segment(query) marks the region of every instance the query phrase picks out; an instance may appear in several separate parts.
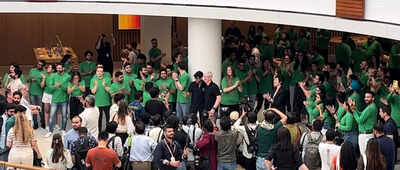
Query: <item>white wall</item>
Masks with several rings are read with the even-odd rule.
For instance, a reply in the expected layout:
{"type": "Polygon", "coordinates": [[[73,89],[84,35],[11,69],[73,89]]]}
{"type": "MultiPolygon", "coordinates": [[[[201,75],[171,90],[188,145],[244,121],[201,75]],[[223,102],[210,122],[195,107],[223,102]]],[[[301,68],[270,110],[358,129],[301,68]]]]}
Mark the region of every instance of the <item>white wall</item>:
{"type": "Polygon", "coordinates": [[[141,39],[141,50],[148,58],[148,52],[151,48],[151,39],[156,38],[158,41],[158,48],[160,48],[162,52],[162,53],[166,53],[166,57],[164,58],[163,58],[162,62],[166,62],[170,61],[172,43],[171,32],[172,18],[170,17],[152,16],[141,16],[141,29],[140,33],[141,39]]]}
{"type": "Polygon", "coordinates": [[[270,23],[319,28],[324,28],[332,30],[344,31],[381,37],[400,40],[400,12],[396,11],[399,6],[397,0],[366,0],[366,18],[370,20],[381,20],[387,22],[392,21],[398,24],[394,24],[370,21],[351,20],[342,18],[334,17],[336,0],[251,0],[231,0],[229,4],[227,1],[209,0],[141,0],[142,3],[126,3],[129,2],[137,2],[140,0],[119,0],[113,4],[110,0],[95,0],[97,1],[110,1],[106,3],[99,2],[87,2],[89,3],[75,2],[41,3],[19,2],[0,2],[0,13],[75,13],[128,14],[142,15],[163,16],[170,16],[214,19],[237,20],[244,21],[270,23]],[[228,5],[234,7],[237,5],[252,7],[277,9],[277,11],[242,8],[218,7],[218,5],[228,5]],[[194,3],[200,5],[208,3],[216,5],[212,7],[202,6],[193,6],[194,3]],[[295,10],[301,13],[286,12],[295,10]],[[179,3],[179,5],[174,4],[172,3],[179,3]],[[316,13],[323,15],[315,15],[316,13]],[[189,5],[182,5],[183,3],[189,5]]]}

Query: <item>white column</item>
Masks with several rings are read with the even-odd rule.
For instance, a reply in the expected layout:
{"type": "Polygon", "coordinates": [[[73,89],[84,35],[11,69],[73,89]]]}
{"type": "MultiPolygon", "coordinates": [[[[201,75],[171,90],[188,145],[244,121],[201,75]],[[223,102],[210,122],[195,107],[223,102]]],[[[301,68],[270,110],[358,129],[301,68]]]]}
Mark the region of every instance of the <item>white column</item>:
{"type": "Polygon", "coordinates": [[[207,19],[189,18],[188,21],[188,68],[191,78],[193,78],[193,74],[198,71],[202,71],[204,73],[212,71],[213,75],[213,81],[219,85],[221,80],[221,73],[222,57],[221,50],[222,52],[221,37],[221,20],[207,19]]]}

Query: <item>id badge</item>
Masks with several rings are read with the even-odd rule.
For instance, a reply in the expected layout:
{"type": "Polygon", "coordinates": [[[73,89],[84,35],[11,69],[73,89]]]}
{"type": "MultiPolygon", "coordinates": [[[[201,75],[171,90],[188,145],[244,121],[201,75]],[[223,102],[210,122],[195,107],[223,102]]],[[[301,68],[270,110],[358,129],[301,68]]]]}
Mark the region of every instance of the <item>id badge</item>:
{"type": "Polygon", "coordinates": [[[171,162],[174,162],[175,160],[175,158],[173,157],[171,157],[171,162]]]}

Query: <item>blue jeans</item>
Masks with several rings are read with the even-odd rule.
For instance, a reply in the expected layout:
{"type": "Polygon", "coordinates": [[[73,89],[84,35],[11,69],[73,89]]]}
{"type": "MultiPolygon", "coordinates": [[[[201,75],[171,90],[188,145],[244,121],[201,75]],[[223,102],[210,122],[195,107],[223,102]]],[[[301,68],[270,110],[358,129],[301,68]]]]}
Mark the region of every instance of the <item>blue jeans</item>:
{"type": "Polygon", "coordinates": [[[352,131],[344,132],[343,133],[343,137],[344,141],[348,141],[352,143],[353,147],[356,148],[358,147],[358,133],[357,129],[353,129],[352,131]]]}
{"type": "MultiPolygon", "coordinates": [[[[42,101],[42,95],[36,95],[38,96],[31,95],[30,98],[30,102],[32,105],[36,105],[41,107],[41,112],[39,112],[40,119],[40,123],[42,127],[45,127],[45,123],[44,112],[42,110],[44,109],[42,101]]],[[[38,115],[34,114],[36,115],[31,115],[33,116],[33,120],[34,128],[37,128],[38,126],[38,115]]]]}
{"type": "Polygon", "coordinates": [[[256,166],[257,170],[268,170],[266,166],[265,165],[264,160],[266,160],[262,157],[257,157],[256,164],[256,166]]]}
{"type": "Polygon", "coordinates": [[[176,112],[177,116],[181,121],[185,115],[189,115],[190,103],[176,103],[176,112]]]}
{"type": "Polygon", "coordinates": [[[49,120],[50,125],[49,128],[50,132],[53,132],[54,130],[54,122],[57,117],[56,112],[60,110],[61,108],[62,118],[62,130],[66,131],[67,117],[67,102],[64,102],[60,103],[51,103],[50,116],[50,122],[49,120]]]}
{"type": "Polygon", "coordinates": [[[236,170],[237,168],[236,162],[219,162],[217,165],[217,170],[236,170]]]}

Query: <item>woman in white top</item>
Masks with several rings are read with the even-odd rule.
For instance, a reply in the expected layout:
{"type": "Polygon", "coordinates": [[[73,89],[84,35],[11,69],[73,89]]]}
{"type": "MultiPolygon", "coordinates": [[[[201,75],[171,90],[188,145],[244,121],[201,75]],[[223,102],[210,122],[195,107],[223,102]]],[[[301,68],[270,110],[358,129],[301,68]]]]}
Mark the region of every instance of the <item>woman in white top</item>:
{"type": "Polygon", "coordinates": [[[47,166],[47,168],[58,170],[67,170],[67,168],[72,168],[73,166],[73,164],[70,153],[67,149],[64,149],[64,147],[61,135],[57,133],[58,134],[54,134],[53,137],[52,141],[51,148],[48,152],[45,159],[45,162],[47,166]]]}
{"type": "Polygon", "coordinates": [[[38,148],[37,141],[34,135],[33,129],[30,124],[25,115],[26,108],[22,105],[18,105],[15,110],[17,114],[14,114],[15,122],[14,127],[9,130],[7,138],[7,145],[10,149],[8,160],[10,163],[14,163],[27,165],[32,166],[33,164],[33,151],[37,152],[37,158],[40,159],[42,158],[41,154],[38,148]]]}
{"type": "Polygon", "coordinates": [[[131,117],[129,116],[128,109],[128,105],[125,101],[121,101],[118,106],[118,110],[116,114],[112,117],[111,121],[117,122],[118,126],[115,134],[121,138],[122,142],[123,143],[124,143],[128,136],[133,135],[134,130],[134,126],[131,117]]]}

